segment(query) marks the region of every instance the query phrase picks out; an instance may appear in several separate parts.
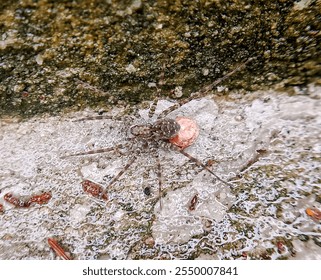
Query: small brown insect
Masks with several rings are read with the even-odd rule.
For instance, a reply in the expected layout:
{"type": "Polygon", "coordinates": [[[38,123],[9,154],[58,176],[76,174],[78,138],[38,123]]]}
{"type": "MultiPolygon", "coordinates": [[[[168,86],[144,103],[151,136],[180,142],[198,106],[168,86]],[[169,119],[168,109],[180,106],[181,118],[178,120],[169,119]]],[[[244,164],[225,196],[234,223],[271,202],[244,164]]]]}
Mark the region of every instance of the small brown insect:
{"type": "Polygon", "coordinates": [[[284,245],[281,241],[278,241],[277,244],[278,253],[280,254],[284,253],[286,249],[284,245]]]}
{"type": "Polygon", "coordinates": [[[191,200],[189,204],[189,209],[190,211],[194,211],[196,207],[196,205],[198,201],[198,194],[195,194],[191,200]]]}
{"type": "Polygon", "coordinates": [[[0,212],[3,212],[3,206],[4,205],[0,204],[0,212]]]}
{"type": "Polygon", "coordinates": [[[51,194],[45,192],[44,194],[38,195],[33,196],[27,200],[25,202],[24,200],[13,196],[13,194],[9,193],[8,193],[4,196],[4,200],[17,207],[22,207],[26,208],[30,206],[33,203],[44,204],[48,202],[51,198],[51,194]]]}
{"type": "Polygon", "coordinates": [[[212,159],[210,159],[206,162],[206,166],[211,167],[215,164],[213,163],[216,163],[216,161],[212,159]]]}
{"type": "Polygon", "coordinates": [[[71,259],[66,253],[63,248],[59,245],[57,241],[51,238],[48,238],[48,242],[49,246],[53,249],[56,254],[65,260],[71,260],[71,259]]]}
{"type": "Polygon", "coordinates": [[[308,208],[305,210],[307,215],[308,215],[314,219],[319,220],[321,220],[321,211],[315,208],[314,209],[312,208],[308,208]]]}
{"type": "Polygon", "coordinates": [[[5,193],[4,200],[6,201],[11,204],[12,204],[17,207],[29,207],[31,203],[28,201],[24,201],[18,198],[13,196],[11,193],[7,193],[6,195],[5,193]]]}
{"type": "Polygon", "coordinates": [[[28,201],[28,203],[31,203],[46,204],[51,198],[52,197],[50,193],[44,192],[43,194],[39,195],[32,196],[28,201]]]}
{"type": "Polygon", "coordinates": [[[108,197],[102,186],[89,180],[84,180],[82,183],[83,190],[88,193],[95,197],[100,199],[107,200],[108,198],[108,197]]]}

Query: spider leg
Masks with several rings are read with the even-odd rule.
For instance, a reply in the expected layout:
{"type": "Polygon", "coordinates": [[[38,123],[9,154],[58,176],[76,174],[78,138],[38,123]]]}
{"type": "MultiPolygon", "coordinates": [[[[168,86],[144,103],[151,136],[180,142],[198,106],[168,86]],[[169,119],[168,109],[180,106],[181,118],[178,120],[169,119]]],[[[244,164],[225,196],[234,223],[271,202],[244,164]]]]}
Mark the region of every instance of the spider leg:
{"type": "Polygon", "coordinates": [[[207,171],[211,174],[219,181],[230,187],[232,187],[232,184],[231,184],[226,181],[222,179],[211,170],[208,166],[204,164],[196,158],[191,155],[180,148],[171,143],[169,143],[172,150],[177,151],[186,157],[191,161],[195,163],[197,166],[201,167],[207,171]]]}
{"type": "Polygon", "coordinates": [[[132,114],[134,115],[132,116],[130,115],[117,115],[113,116],[109,115],[104,115],[90,116],[72,120],[72,122],[79,122],[89,120],[105,120],[107,119],[115,121],[124,121],[130,123],[132,122],[134,118],[133,116],[137,117],[139,117],[138,113],[137,115],[138,109],[139,108],[135,108],[135,109],[132,114]]]}
{"type": "MultiPolygon", "coordinates": [[[[94,92],[99,94],[102,96],[112,97],[112,95],[110,95],[110,93],[104,91],[96,87],[91,85],[88,83],[81,80],[77,78],[74,79],[82,88],[87,89],[94,92]]],[[[118,121],[123,119],[123,117],[121,116],[112,116],[100,115],[98,116],[86,117],[75,120],[72,121],[74,122],[78,122],[86,120],[96,120],[109,119],[116,120],[118,121]]]]}
{"type": "Polygon", "coordinates": [[[192,93],[190,97],[186,99],[184,99],[164,110],[157,118],[157,119],[161,119],[167,116],[168,114],[177,109],[183,105],[195,99],[200,98],[208,94],[212,89],[223,81],[227,79],[231,76],[237,72],[241,70],[250,62],[256,58],[254,57],[248,59],[244,62],[222,77],[216,80],[212,83],[204,87],[198,91],[194,93],[192,93]]]}
{"type": "Polygon", "coordinates": [[[163,181],[161,169],[161,166],[159,154],[160,153],[156,152],[157,169],[157,174],[159,186],[159,195],[160,207],[160,211],[162,208],[162,185],[163,181]]]}
{"type": "MultiPolygon", "coordinates": [[[[160,95],[161,91],[161,89],[156,86],[158,85],[155,85],[156,91],[156,97],[153,101],[149,110],[149,111],[148,115],[150,119],[154,116],[157,107],[158,101],[158,99],[160,95]]],[[[165,84],[164,80],[165,78],[165,62],[162,67],[162,70],[159,77],[160,78],[158,84],[159,85],[161,86],[165,84]]]]}
{"type": "Polygon", "coordinates": [[[135,161],[138,158],[135,156],[131,157],[130,159],[120,172],[114,177],[112,179],[108,184],[106,188],[108,188],[114,184],[128,169],[135,161]]]}
{"type": "Polygon", "coordinates": [[[119,153],[119,149],[122,149],[128,145],[119,144],[112,147],[106,148],[101,148],[99,149],[82,152],[70,154],[65,155],[60,157],[62,159],[68,158],[69,157],[78,156],[89,155],[102,153],[114,151],[118,151],[119,153]]]}
{"type": "Polygon", "coordinates": [[[109,116],[111,115],[99,115],[95,116],[90,116],[77,119],[71,121],[74,122],[78,122],[90,120],[103,120],[107,119],[115,121],[123,121],[127,119],[125,118],[132,120],[132,118],[131,116],[127,116],[125,117],[121,115],[109,116]]]}
{"type": "Polygon", "coordinates": [[[88,83],[81,80],[77,78],[73,79],[82,87],[86,89],[90,90],[99,94],[103,96],[111,96],[110,93],[104,91],[99,89],[99,88],[96,87],[91,85],[88,83]]]}
{"type": "Polygon", "coordinates": [[[78,119],[71,121],[74,122],[80,122],[86,120],[99,120],[108,119],[112,119],[114,120],[118,118],[116,117],[104,115],[100,115],[98,116],[91,116],[78,119]]]}
{"type": "Polygon", "coordinates": [[[151,105],[148,113],[148,117],[151,118],[154,116],[158,102],[158,99],[156,98],[151,105]]]}

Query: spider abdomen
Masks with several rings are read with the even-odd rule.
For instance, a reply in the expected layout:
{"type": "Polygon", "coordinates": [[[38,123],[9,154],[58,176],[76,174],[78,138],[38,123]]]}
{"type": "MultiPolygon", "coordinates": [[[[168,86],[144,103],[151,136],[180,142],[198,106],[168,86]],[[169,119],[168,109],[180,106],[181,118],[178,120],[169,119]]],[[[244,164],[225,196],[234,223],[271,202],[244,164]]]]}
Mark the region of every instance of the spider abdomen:
{"type": "Polygon", "coordinates": [[[176,136],[180,130],[180,126],[177,121],[167,118],[165,119],[161,119],[157,121],[153,124],[139,125],[135,125],[130,128],[130,130],[131,134],[135,136],[140,138],[151,139],[159,139],[168,140],[176,136]]]}
{"type": "Polygon", "coordinates": [[[176,120],[165,118],[166,119],[161,119],[155,122],[155,124],[151,127],[153,127],[153,131],[154,137],[160,139],[164,139],[168,140],[176,136],[180,130],[181,127],[180,126],[176,120]]]}

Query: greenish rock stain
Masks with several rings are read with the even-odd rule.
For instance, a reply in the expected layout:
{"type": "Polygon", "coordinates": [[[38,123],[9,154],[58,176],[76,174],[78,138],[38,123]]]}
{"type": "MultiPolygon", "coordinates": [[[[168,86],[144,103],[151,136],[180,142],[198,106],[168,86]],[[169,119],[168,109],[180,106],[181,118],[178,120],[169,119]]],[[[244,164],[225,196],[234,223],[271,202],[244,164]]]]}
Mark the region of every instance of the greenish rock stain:
{"type": "Polygon", "coordinates": [[[257,57],[246,68],[221,84],[231,89],[255,90],[274,87],[282,90],[294,85],[303,86],[311,82],[320,83],[321,63],[321,21],[319,1],[238,1],[234,0],[224,1],[213,0],[205,1],[103,1],[42,1],[23,0],[19,1],[3,1],[0,7],[0,27],[2,36],[0,42],[0,115],[18,115],[26,117],[42,113],[54,114],[65,110],[77,110],[88,106],[107,109],[116,104],[134,104],[157,97],[173,97],[172,92],[176,86],[182,86],[185,97],[221,77],[241,62],[251,57],[257,57]],[[80,80],[98,90],[89,89],[80,84],[80,80]],[[160,93],[154,87],[150,87],[150,83],[156,83],[160,93]]]}

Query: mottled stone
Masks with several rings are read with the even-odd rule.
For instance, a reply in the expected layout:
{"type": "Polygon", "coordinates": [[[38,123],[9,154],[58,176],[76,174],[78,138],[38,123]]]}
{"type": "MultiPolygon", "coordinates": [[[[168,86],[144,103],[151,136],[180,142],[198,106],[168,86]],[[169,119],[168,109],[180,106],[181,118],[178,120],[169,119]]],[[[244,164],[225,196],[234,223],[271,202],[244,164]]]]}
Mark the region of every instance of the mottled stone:
{"type": "Polygon", "coordinates": [[[254,90],[273,87],[283,90],[287,86],[302,86],[312,82],[320,83],[321,63],[321,36],[320,1],[296,1],[292,0],[256,1],[217,0],[199,1],[110,1],[43,1],[22,0],[18,1],[2,1],[0,9],[1,34],[0,43],[0,115],[16,114],[26,116],[47,112],[52,114],[68,108],[73,110],[89,106],[108,109],[116,103],[135,104],[143,100],[155,98],[156,90],[147,86],[151,83],[157,83],[162,95],[169,95],[176,87],[181,87],[184,97],[222,76],[239,63],[251,57],[257,57],[242,73],[236,74],[221,85],[229,89],[239,89],[254,90]],[[80,80],[95,88],[84,87],[80,80]]]}

